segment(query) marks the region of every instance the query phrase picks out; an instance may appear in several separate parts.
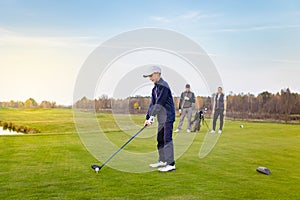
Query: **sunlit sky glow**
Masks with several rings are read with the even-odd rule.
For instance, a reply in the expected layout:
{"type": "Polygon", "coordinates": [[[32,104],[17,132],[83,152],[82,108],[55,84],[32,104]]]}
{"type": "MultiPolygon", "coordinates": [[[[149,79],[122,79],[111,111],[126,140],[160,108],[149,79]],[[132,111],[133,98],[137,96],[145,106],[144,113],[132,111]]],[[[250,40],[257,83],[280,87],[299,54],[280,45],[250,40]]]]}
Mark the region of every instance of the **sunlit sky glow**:
{"type": "Polygon", "coordinates": [[[169,29],[180,32],[198,43],[210,55],[222,78],[225,91],[252,93],[256,94],[265,90],[276,92],[283,88],[290,87],[293,92],[300,92],[300,38],[300,2],[295,0],[265,0],[243,1],[228,0],[210,1],[89,1],[62,1],[0,0],[0,101],[15,100],[25,100],[30,97],[34,98],[39,102],[43,100],[55,101],[59,104],[71,104],[75,80],[81,66],[89,54],[104,41],[122,32],[143,27],[155,27],[169,29]]]}

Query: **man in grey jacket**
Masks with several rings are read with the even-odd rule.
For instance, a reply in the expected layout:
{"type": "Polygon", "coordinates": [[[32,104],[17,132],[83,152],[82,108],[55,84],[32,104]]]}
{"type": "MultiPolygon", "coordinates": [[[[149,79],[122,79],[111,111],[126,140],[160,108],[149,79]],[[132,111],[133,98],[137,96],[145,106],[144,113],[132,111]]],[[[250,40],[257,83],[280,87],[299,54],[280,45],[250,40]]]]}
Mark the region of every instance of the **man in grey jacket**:
{"type": "Polygon", "coordinates": [[[175,132],[180,132],[184,121],[185,116],[187,115],[188,122],[187,127],[187,132],[190,133],[191,131],[191,121],[193,109],[193,103],[195,103],[195,96],[193,92],[191,92],[189,83],[188,85],[187,83],[186,86],[184,93],[183,91],[180,98],[179,108],[180,120],[177,129],[176,128],[175,132]]]}

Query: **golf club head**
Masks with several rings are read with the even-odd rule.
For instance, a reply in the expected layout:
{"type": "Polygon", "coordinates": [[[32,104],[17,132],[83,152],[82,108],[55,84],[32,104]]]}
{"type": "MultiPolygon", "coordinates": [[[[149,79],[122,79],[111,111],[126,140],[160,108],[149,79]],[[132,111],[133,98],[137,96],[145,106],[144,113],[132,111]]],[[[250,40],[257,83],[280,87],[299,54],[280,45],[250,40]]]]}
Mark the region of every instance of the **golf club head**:
{"type": "Polygon", "coordinates": [[[92,169],[94,169],[97,174],[101,169],[103,167],[95,164],[93,164],[91,165],[92,169]]]}

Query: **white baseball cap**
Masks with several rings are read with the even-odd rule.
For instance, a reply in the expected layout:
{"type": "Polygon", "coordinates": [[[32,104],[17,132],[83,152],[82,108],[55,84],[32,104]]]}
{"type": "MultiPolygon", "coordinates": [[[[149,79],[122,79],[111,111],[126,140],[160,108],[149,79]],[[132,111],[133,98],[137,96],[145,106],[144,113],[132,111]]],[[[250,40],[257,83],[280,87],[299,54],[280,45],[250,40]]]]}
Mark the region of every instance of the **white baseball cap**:
{"type": "Polygon", "coordinates": [[[161,73],[161,68],[157,66],[153,65],[155,66],[149,66],[145,75],[143,75],[144,78],[151,77],[153,73],[158,72],[156,73],[161,73]]]}

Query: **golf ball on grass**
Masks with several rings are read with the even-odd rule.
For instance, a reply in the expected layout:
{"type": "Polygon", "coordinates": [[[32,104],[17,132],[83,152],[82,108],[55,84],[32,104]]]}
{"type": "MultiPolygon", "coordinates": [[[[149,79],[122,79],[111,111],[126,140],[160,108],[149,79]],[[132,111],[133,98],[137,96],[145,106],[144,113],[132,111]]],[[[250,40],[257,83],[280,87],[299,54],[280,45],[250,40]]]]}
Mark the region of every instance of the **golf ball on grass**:
{"type": "Polygon", "coordinates": [[[241,125],[240,124],[240,128],[243,128],[245,126],[241,125]]]}
{"type": "Polygon", "coordinates": [[[95,172],[98,173],[99,172],[99,168],[97,168],[99,167],[95,168],[95,172]]]}

